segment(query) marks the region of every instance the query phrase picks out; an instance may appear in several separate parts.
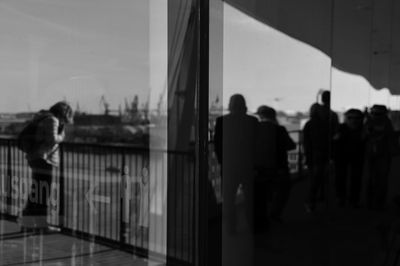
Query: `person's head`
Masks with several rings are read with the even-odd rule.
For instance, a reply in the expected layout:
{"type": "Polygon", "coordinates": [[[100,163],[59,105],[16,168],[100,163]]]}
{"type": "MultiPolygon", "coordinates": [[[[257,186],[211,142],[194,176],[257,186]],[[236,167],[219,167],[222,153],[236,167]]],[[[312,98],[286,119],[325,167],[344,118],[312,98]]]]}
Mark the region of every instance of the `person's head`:
{"type": "Polygon", "coordinates": [[[309,114],[310,112],[310,118],[315,119],[320,117],[320,113],[321,105],[317,103],[313,103],[310,107],[309,114]]]}
{"type": "Polygon", "coordinates": [[[387,119],[388,111],[387,107],[385,105],[381,105],[375,104],[377,105],[373,105],[370,110],[370,117],[372,121],[378,124],[382,123],[387,119]]]}
{"type": "Polygon", "coordinates": [[[371,117],[372,116],[386,116],[388,112],[388,111],[385,105],[380,105],[376,104],[375,106],[374,104],[370,110],[371,117]]]}
{"type": "Polygon", "coordinates": [[[268,106],[264,105],[263,105],[259,107],[258,106],[257,112],[256,112],[259,117],[263,120],[263,119],[267,119],[272,121],[277,122],[276,113],[275,109],[272,108],[268,106]]]}
{"type": "Polygon", "coordinates": [[[58,102],[52,106],[51,106],[49,110],[53,115],[59,119],[61,123],[65,123],[65,124],[69,123],[73,123],[73,113],[72,109],[69,104],[63,101],[59,101],[61,102],[58,102]]]}
{"type": "Polygon", "coordinates": [[[244,114],[247,112],[247,108],[245,98],[240,94],[235,94],[230,97],[229,106],[229,110],[231,113],[240,114],[244,114]]]}
{"type": "Polygon", "coordinates": [[[345,112],[345,122],[348,127],[352,129],[358,129],[362,127],[364,115],[362,111],[358,109],[349,109],[349,110],[345,112]]]}
{"type": "Polygon", "coordinates": [[[324,90],[321,95],[321,100],[323,105],[328,106],[330,106],[330,91],[324,90]]]}

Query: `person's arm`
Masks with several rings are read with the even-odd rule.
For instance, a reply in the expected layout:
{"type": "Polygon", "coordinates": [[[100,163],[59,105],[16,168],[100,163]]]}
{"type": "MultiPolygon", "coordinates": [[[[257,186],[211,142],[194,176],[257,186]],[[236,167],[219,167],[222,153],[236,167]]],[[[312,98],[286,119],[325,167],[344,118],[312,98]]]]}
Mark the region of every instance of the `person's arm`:
{"type": "Polygon", "coordinates": [[[337,114],[337,113],[334,112],[334,119],[333,124],[334,130],[333,128],[334,132],[334,133],[338,132],[340,125],[339,118],[337,114]]]}
{"type": "Polygon", "coordinates": [[[311,143],[312,141],[310,129],[310,121],[308,121],[305,125],[303,129],[303,144],[306,161],[308,165],[311,163],[312,151],[311,143]]]}
{"type": "Polygon", "coordinates": [[[41,133],[43,134],[41,138],[42,138],[44,142],[48,144],[50,146],[60,143],[64,140],[65,135],[64,131],[63,126],[60,126],[58,119],[50,116],[46,118],[41,122],[41,133]]]}
{"type": "Polygon", "coordinates": [[[387,117],[386,119],[387,131],[391,134],[393,134],[395,131],[392,123],[390,119],[387,117]]]}
{"type": "Polygon", "coordinates": [[[284,143],[285,145],[286,151],[288,151],[296,149],[296,144],[290,136],[288,132],[285,127],[281,126],[280,126],[282,133],[282,135],[284,139],[284,143]]]}

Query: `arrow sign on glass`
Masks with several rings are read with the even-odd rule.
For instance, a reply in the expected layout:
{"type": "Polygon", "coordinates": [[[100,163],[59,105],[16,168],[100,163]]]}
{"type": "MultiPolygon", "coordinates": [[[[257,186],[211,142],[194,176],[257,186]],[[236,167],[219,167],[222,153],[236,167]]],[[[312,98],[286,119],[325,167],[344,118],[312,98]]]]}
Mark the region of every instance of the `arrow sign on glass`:
{"type": "Polygon", "coordinates": [[[94,202],[107,203],[107,204],[111,203],[111,201],[110,197],[101,195],[94,194],[95,189],[98,187],[99,183],[98,181],[94,181],[96,182],[92,183],[88,191],[85,196],[89,204],[90,208],[92,212],[97,213],[97,210],[94,204],[94,202]]]}

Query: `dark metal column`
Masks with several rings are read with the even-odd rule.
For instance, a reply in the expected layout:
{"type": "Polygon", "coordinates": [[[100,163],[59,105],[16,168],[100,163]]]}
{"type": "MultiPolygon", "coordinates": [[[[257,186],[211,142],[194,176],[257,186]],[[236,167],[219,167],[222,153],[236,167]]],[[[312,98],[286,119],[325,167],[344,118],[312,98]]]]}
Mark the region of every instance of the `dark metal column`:
{"type": "Polygon", "coordinates": [[[208,204],[210,199],[208,198],[210,186],[208,186],[208,140],[209,98],[209,24],[210,20],[209,15],[209,0],[197,0],[199,15],[199,70],[197,106],[198,106],[198,133],[197,150],[198,160],[197,169],[198,173],[197,177],[198,183],[198,196],[196,200],[198,211],[197,215],[198,229],[198,238],[196,257],[196,265],[211,265],[208,260],[213,259],[208,255],[209,241],[209,219],[208,204]]]}

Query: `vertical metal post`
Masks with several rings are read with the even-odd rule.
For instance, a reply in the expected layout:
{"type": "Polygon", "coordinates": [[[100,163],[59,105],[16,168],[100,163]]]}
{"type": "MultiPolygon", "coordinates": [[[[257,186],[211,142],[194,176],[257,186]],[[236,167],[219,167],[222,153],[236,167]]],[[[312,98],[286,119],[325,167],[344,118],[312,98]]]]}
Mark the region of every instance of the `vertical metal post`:
{"type": "Polygon", "coordinates": [[[64,207],[65,200],[64,198],[65,194],[64,192],[65,186],[64,159],[64,146],[62,143],[59,147],[60,158],[59,173],[59,226],[61,229],[64,225],[65,209],[65,205],[64,207]]]}
{"type": "Polygon", "coordinates": [[[210,20],[209,15],[209,0],[197,0],[199,16],[199,53],[198,57],[199,61],[198,94],[197,100],[198,112],[198,116],[197,126],[198,130],[197,149],[198,160],[197,167],[198,193],[195,203],[198,209],[197,216],[197,246],[196,259],[195,264],[200,266],[208,265],[208,199],[208,188],[207,184],[208,180],[208,129],[209,125],[208,121],[209,117],[209,36],[209,24],[210,20]]]}
{"type": "Polygon", "coordinates": [[[11,146],[11,141],[9,138],[7,141],[7,176],[8,180],[7,189],[7,200],[8,214],[11,215],[12,215],[12,165],[11,146]]]}
{"type": "Polygon", "coordinates": [[[127,232],[128,226],[125,222],[124,220],[125,210],[124,211],[125,203],[125,197],[126,197],[125,193],[125,189],[126,183],[124,179],[128,174],[127,172],[125,151],[122,156],[122,161],[121,170],[122,176],[121,174],[120,193],[120,242],[121,246],[124,246],[127,242],[127,232]]]}
{"type": "MultiPolygon", "coordinates": [[[[334,26],[335,18],[335,7],[336,5],[335,0],[331,0],[330,29],[330,42],[329,53],[331,58],[331,62],[329,76],[329,91],[332,96],[333,81],[333,77],[334,55],[334,44],[335,24],[334,26]]],[[[324,181],[324,185],[322,189],[325,202],[328,211],[330,211],[332,206],[331,194],[332,180],[333,176],[331,164],[330,159],[329,161],[328,173],[324,181]]],[[[333,135],[332,128],[332,116],[333,115],[329,114],[329,127],[328,134],[329,138],[328,155],[331,159],[332,151],[332,139],[333,135]]],[[[329,110],[331,110],[331,98],[330,96],[329,105],[329,110]]]]}

